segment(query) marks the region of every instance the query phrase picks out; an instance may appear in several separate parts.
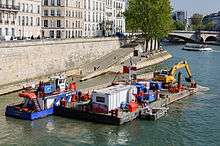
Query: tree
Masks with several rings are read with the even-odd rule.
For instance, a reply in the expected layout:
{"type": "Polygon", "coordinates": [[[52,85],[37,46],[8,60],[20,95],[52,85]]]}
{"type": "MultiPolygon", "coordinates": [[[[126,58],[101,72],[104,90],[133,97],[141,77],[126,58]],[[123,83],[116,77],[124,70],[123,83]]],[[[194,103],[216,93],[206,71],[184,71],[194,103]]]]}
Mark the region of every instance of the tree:
{"type": "Polygon", "coordinates": [[[193,14],[193,16],[191,18],[191,23],[193,30],[205,29],[204,28],[204,26],[202,22],[203,18],[203,15],[196,13],[197,14],[193,14]]]}
{"type": "Polygon", "coordinates": [[[212,31],[214,28],[214,23],[211,21],[210,20],[207,24],[203,24],[205,25],[205,30],[212,31]]]}
{"type": "Polygon", "coordinates": [[[129,0],[129,4],[127,9],[124,14],[126,19],[127,24],[130,24],[133,30],[137,30],[135,31],[141,30],[147,42],[151,39],[159,39],[168,35],[172,28],[171,9],[170,1],[168,0],[129,0]]]}
{"type": "Polygon", "coordinates": [[[184,22],[180,21],[174,21],[174,29],[177,30],[185,30],[185,28],[186,24],[184,22]]]}

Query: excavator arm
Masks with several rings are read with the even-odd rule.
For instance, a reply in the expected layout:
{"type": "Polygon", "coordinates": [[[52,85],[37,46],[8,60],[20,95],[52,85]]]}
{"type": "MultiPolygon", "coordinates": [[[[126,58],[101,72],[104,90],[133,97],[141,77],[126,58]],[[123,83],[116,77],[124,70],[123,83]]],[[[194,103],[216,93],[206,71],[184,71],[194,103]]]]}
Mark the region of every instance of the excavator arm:
{"type": "Polygon", "coordinates": [[[173,66],[170,71],[170,75],[174,77],[175,77],[177,70],[182,69],[180,68],[185,68],[188,76],[189,77],[185,78],[187,82],[191,82],[192,75],[190,70],[189,63],[188,65],[187,61],[182,61],[178,63],[173,66]]]}

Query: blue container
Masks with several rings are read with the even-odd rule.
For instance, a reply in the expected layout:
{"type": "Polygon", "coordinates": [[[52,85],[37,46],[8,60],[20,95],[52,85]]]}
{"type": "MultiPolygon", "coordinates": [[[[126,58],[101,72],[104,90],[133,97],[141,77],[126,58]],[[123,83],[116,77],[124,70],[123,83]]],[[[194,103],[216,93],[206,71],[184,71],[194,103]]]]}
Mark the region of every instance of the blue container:
{"type": "Polygon", "coordinates": [[[45,94],[49,94],[55,91],[55,88],[53,84],[48,84],[44,85],[44,92],[45,94]]]}
{"type": "Polygon", "coordinates": [[[146,97],[149,102],[151,102],[156,101],[156,97],[154,93],[150,91],[150,93],[149,91],[147,95],[146,93],[146,97]]]}
{"type": "Polygon", "coordinates": [[[143,84],[137,83],[132,84],[135,86],[136,86],[138,94],[140,91],[146,92],[147,91],[145,86],[143,84]]]}
{"type": "Polygon", "coordinates": [[[147,98],[144,96],[138,96],[137,98],[138,102],[142,102],[147,98]]]}
{"type": "Polygon", "coordinates": [[[150,82],[150,89],[153,90],[161,90],[162,88],[162,83],[160,82],[152,82],[154,81],[150,82]]]}

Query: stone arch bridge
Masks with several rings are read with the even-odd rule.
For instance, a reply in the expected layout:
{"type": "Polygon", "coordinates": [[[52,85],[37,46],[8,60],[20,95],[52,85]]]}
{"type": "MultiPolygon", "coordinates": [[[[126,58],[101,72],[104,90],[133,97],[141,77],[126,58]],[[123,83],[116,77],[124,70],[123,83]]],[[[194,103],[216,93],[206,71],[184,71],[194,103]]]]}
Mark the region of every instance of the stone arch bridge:
{"type": "Polygon", "coordinates": [[[220,40],[220,32],[214,31],[175,31],[171,33],[169,33],[169,37],[174,38],[182,39],[185,40],[189,41],[200,42],[215,41],[220,40]]]}

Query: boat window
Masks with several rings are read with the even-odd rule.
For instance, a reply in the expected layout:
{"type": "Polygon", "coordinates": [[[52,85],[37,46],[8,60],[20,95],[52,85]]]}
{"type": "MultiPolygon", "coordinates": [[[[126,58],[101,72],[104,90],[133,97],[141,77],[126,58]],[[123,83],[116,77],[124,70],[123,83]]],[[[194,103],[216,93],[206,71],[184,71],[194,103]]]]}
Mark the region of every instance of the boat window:
{"type": "Polygon", "coordinates": [[[96,98],[96,102],[105,103],[105,99],[106,98],[102,97],[97,96],[96,98]]]}

